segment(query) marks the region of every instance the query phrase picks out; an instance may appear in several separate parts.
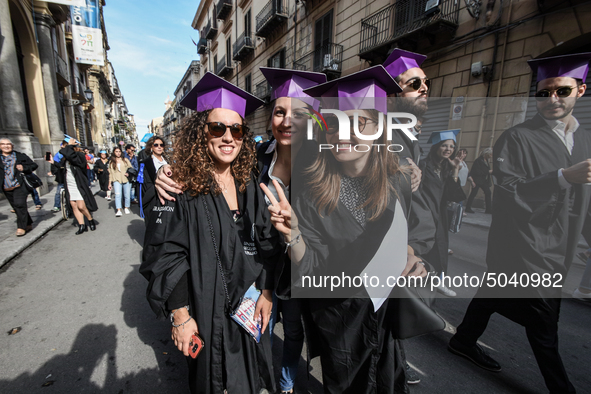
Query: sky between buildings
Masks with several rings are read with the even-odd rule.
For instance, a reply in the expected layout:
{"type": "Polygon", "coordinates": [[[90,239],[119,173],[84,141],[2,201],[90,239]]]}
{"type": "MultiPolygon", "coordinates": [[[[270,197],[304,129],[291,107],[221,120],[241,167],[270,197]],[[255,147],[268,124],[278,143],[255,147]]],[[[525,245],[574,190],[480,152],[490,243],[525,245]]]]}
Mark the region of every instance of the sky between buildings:
{"type": "Polygon", "coordinates": [[[129,112],[134,115],[140,140],[148,130],[147,126],[153,118],[161,116],[165,113],[164,103],[167,97],[173,98],[175,89],[192,61],[200,59],[191,38],[197,43],[199,37],[198,32],[190,26],[199,4],[199,0],[109,0],[103,9],[106,29],[110,49],[107,56],[114,68],[121,92],[124,96],[129,112]]]}

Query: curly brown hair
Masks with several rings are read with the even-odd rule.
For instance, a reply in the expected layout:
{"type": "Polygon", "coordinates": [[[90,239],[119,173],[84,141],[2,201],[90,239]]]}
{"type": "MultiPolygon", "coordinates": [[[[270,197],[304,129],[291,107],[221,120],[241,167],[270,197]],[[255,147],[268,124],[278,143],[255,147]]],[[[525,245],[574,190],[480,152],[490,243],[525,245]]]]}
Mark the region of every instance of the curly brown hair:
{"type": "MultiPolygon", "coordinates": [[[[216,195],[222,194],[222,190],[214,176],[215,164],[209,153],[205,125],[212,110],[207,110],[200,112],[196,112],[186,119],[176,134],[172,164],[173,174],[173,179],[182,185],[184,190],[189,190],[191,195],[206,194],[211,192],[216,195]]],[[[239,192],[244,193],[251,178],[251,173],[256,164],[256,154],[253,133],[248,128],[246,122],[243,118],[242,123],[246,131],[243,137],[241,150],[231,165],[231,171],[234,178],[239,184],[239,192]]]]}

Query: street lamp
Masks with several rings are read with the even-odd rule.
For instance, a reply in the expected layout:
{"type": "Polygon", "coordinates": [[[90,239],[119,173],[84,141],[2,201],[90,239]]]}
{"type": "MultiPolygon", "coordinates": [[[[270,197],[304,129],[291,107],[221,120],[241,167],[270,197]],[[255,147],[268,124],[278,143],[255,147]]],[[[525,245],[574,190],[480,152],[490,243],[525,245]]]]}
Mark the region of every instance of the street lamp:
{"type": "MultiPolygon", "coordinates": [[[[62,105],[66,107],[74,106],[82,104],[83,103],[79,100],[63,99],[62,101],[62,105]]],[[[93,94],[92,89],[91,91],[89,87],[84,90],[84,95],[87,103],[93,100],[93,94]]]]}

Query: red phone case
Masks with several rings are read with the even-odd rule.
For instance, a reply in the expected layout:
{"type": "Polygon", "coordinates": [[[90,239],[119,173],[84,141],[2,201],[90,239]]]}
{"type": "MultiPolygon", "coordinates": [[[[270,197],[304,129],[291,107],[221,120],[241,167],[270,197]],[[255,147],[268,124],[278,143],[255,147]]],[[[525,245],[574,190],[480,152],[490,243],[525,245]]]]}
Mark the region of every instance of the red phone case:
{"type": "Polygon", "coordinates": [[[189,353],[191,357],[195,359],[199,354],[203,348],[204,344],[203,340],[197,335],[192,335],[189,349],[189,353]]]}

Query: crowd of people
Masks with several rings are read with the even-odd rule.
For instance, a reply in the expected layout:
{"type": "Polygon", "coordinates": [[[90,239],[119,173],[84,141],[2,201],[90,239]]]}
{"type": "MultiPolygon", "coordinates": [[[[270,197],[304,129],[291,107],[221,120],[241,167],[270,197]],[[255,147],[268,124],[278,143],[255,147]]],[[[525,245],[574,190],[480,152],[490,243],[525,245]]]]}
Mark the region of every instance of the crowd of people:
{"type": "MultiPolygon", "coordinates": [[[[440,276],[448,271],[450,204],[466,203],[469,214],[479,188],[485,192],[485,213],[493,215],[486,260],[488,272],[522,275],[562,273],[566,277],[580,232],[590,241],[588,229],[591,171],[591,141],[571,113],[577,101],[584,93],[590,54],[529,62],[537,70],[536,117],[505,131],[493,148],[484,149],[469,172],[464,161],[468,151],[458,150],[457,129],[431,133],[431,148],[424,159],[416,138],[428,107],[429,79],[420,66],[426,56],[396,49],[383,64],[328,82],[322,74],[291,70],[260,68],[272,88],[271,141],[258,143],[244,118],[263,104],[259,99],[209,72],[180,103],[195,111],[177,133],[170,164],[150,174],[151,195],[140,271],[149,282],[146,296],[157,317],[172,321],[172,340],[188,359],[190,391],[199,393],[275,391],[270,349],[274,324],[283,321],[284,338],[279,387],[282,393],[292,393],[302,346],[306,340],[309,358],[320,356],[325,393],[408,392],[408,386],[420,380],[406,362],[404,339],[439,329],[428,311],[397,300],[393,288],[344,285],[331,295],[303,284],[306,277],[354,277],[369,273],[382,278],[440,276]],[[244,317],[241,307],[253,287],[259,292],[251,311],[261,327],[260,338],[234,321],[237,315],[244,317]],[[409,125],[390,137],[402,150],[395,153],[377,147],[387,146],[385,113],[399,112],[415,115],[393,121],[409,125]],[[461,187],[469,183],[473,190],[468,198],[461,187]],[[407,317],[420,309],[425,312],[416,320],[407,317]],[[374,143],[367,149],[357,149],[368,140],[374,143]],[[563,144],[566,149],[557,154],[554,145],[563,144]],[[495,199],[489,188],[495,180],[495,199]]],[[[495,312],[525,327],[532,350],[550,393],[575,393],[558,351],[559,292],[527,285],[510,292],[499,286],[479,289],[457,331],[448,344],[448,350],[489,371],[501,372],[501,366],[477,342],[495,312]]],[[[454,297],[454,290],[441,283],[436,291],[454,297]]],[[[582,283],[575,295],[587,294],[589,283],[582,283]]]]}
{"type": "MultiPolygon", "coordinates": [[[[115,198],[116,216],[129,213],[130,204],[139,198],[146,226],[140,273],[148,280],[147,299],[157,318],[171,320],[171,338],[189,362],[189,387],[193,393],[255,393],[276,391],[271,343],[274,326],[281,319],[284,335],[279,391],[292,394],[304,341],[310,358],[319,356],[325,393],[404,393],[421,380],[406,361],[405,339],[444,328],[430,304],[412,304],[391,287],[344,284],[330,294],[321,286],[306,286],[305,278],[374,276],[383,284],[390,278],[442,277],[448,272],[450,205],[466,203],[466,213],[470,213],[479,188],[485,193],[485,213],[493,215],[486,256],[487,272],[521,275],[561,274],[565,279],[581,233],[590,243],[591,138],[571,113],[584,92],[591,53],[531,61],[529,65],[537,71],[536,116],[503,132],[494,147],[483,149],[469,172],[464,161],[468,152],[458,148],[458,129],[431,133],[429,153],[423,159],[417,138],[427,110],[430,81],[421,66],[425,56],[396,48],[384,63],[328,82],[324,74],[286,69],[260,68],[272,89],[271,140],[261,143],[244,119],[265,103],[260,99],[208,71],[180,103],[195,112],[181,125],[170,153],[161,137],[152,137],[137,157],[132,145],[90,158],[73,138],[66,139],[54,159],[56,182],[64,187],[79,228],[76,235],[97,228],[91,214],[98,208],[89,187],[89,163],[108,199],[115,198]],[[401,126],[391,134],[384,132],[392,122],[401,126]],[[468,198],[462,187],[469,183],[473,188],[468,198]],[[379,149],[394,143],[400,150],[379,149]],[[391,119],[385,114],[393,112],[400,117],[391,119]]],[[[502,367],[477,342],[495,312],[524,327],[547,389],[552,393],[575,393],[558,351],[558,327],[561,293],[554,288],[524,286],[511,291],[497,286],[479,288],[447,349],[486,370],[500,372],[502,367]]],[[[13,151],[9,140],[1,139],[5,193],[17,212],[19,232],[26,233],[32,221],[26,212],[26,191],[19,180],[37,167],[28,157],[13,151]]],[[[575,296],[591,299],[591,276],[586,272],[575,296]]],[[[457,293],[442,281],[435,291],[451,298],[457,293]]]]}

